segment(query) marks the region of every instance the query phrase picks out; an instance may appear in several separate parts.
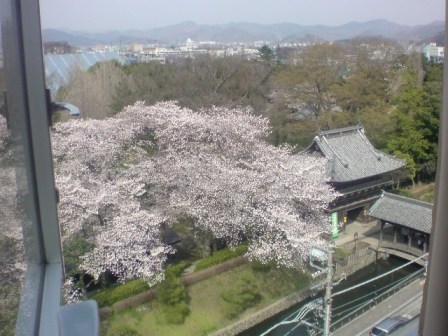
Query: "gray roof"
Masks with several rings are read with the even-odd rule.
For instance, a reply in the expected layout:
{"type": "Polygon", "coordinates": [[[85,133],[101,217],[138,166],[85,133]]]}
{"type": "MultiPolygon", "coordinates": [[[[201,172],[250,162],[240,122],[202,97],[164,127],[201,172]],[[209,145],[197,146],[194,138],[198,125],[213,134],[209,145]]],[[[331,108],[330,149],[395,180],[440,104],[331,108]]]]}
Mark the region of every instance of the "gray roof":
{"type": "Polygon", "coordinates": [[[386,222],[398,224],[425,233],[430,233],[432,224],[432,204],[425,202],[389,193],[383,192],[382,196],[378,199],[369,211],[369,216],[386,221],[386,222]]]}
{"type": "Polygon", "coordinates": [[[310,149],[316,144],[321,154],[330,160],[331,166],[331,178],[332,182],[348,182],[386,173],[392,172],[404,167],[406,164],[405,160],[399,159],[376,150],[366,137],[362,125],[321,132],[315,137],[310,149]]]}

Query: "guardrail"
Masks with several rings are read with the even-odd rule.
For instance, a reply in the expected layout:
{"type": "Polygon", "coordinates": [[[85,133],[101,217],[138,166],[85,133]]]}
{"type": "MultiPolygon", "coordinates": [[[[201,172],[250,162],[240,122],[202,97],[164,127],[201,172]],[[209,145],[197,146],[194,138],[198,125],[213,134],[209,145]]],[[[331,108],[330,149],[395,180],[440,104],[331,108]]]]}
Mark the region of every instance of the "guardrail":
{"type": "Polygon", "coordinates": [[[371,248],[369,247],[358,251],[351,255],[335,263],[335,271],[337,272],[342,268],[346,267],[355,262],[361,258],[367,255],[370,255],[376,252],[371,248]]]}

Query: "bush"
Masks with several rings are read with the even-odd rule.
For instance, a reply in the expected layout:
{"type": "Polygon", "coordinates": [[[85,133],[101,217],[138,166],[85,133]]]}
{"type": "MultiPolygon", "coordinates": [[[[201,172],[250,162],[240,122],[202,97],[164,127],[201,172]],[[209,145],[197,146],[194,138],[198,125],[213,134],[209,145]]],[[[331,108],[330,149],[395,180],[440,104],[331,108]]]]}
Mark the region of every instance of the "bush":
{"type": "Polygon", "coordinates": [[[64,242],[63,250],[65,271],[67,276],[75,276],[81,273],[78,268],[81,262],[81,256],[91,251],[92,249],[92,245],[88,243],[86,239],[81,235],[75,235],[75,236],[64,242]]]}
{"type": "Polygon", "coordinates": [[[222,263],[198,272],[191,273],[182,277],[181,281],[184,285],[188,286],[209,278],[230,270],[247,262],[246,258],[240,257],[235,258],[222,263]]]}
{"type": "Polygon", "coordinates": [[[207,268],[224,262],[231,259],[235,258],[244,254],[247,252],[247,243],[243,243],[239,245],[234,249],[225,248],[216,252],[210,257],[202,259],[197,262],[195,266],[195,271],[199,271],[207,268]]]}
{"type": "Polygon", "coordinates": [[[162,310],[165,320],[166,323],[173,324],[181,324],[184,322],[185,318],[189,313],[190,311],[186,303],[184,302],[180,302],[176,304],[169,306],[163,305],[162,310]]]}
{"type": "Polygon", "coordinates": [[[188,267],[188,263],[182,263],[169,267],[165,271],[165,279],[158,287],[157,297],[159,302],[162,306],[162,310],[166,323],[180,324],[184,322],[185,318],[189,313],[189,309],[186,303],[187,296],[186,287],[180,282],[180,276],[185,268],[188,267]]]}
{"type": "MultiPolygon", "coordinates": [[[[115,303],[114,303],[112,307],[115,312],[119,312],[123,311],[132,307],[135,307],[143,304],[149,301],[154,299],[156,296],[156,289],[154,288],[144,292],[119,301],[115,303]]],[[[102,308],[101,310],[105,309],[106,308],[102,308]]]]}
{"type": "Polygon", "coordinates": [[[265,273],[269,272],[276,266],[274,262],[264,263],[262,263],[258,261],[254,261],[251,263],[251,267],[254,272],[259,273],[265,273]]]}
{"type": "Polygon", "coordinates": [[[185,261],[183,261],[177,264],[168,266],[165,270],[166,276],[169,276],[180,277],[185,269],[191,265],[191,262],[185,261]]]}
{"type": "Polygon", "coordinates": [[[350,253],[345,251],[342,249],[338,247],[335,249],[334,256],[334,261],[338,261],[347,258],[350,254],[350,253]]]}
{"type": "Polygon", "coordinates": [[[310,276],[300,269],[288,268],[282,266],[278,267],[275,263],[269,263],[264,265],[258,262],[252,262],[252,269],[256,275],[257,279],[261,280],[259,290],[265,295],[272,298],[276,298],[285,295],[285,293],[291,293],[299,289],[306,287],[310,282],[310,276]]]}
{"type": "Polygon", "coordinates": [[[139,335],[137,331],[125,325],[115,325],[113,326],[107,330],[107,335],[110,336],[137,336],[139,335]]]}
{"type": "Polygon", "coordinates": [[[146,291],[150,288],[147,282],[141,279],[135,279],[137,280],[132,280],[123,284],[119,284],[112,286],[93,295],[90,298],[97,301],[98,305],[102,307],[110,306],[117,302],[130,297],[146,291]]]}
{"type": "Polygon", "coordinates": [[[255,283],[255,280],[252,275],[244,274],[234,286],[227,289],[221,292],[221,297],[227,303],[224,307],[224,313],[227,318],[235,318],[245,310],[250,307],[254,306],[261,299],[261,295],[259,294],[258,289],[255,283]]]}

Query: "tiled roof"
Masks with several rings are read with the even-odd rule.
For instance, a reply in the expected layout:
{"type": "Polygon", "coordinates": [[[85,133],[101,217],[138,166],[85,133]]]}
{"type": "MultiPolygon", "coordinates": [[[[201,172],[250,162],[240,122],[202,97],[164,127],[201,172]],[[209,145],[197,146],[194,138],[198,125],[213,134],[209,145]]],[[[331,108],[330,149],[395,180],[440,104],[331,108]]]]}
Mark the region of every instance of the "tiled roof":
{"type": "Polygon", "coordinates": [[[425,202],[389,193],[383,192],[382,196],[375,203],[369,211],[369,216],[386,221],[386,222],[398,224],[425,233],[430,233],[432,222],[432,204],[425,202]]]}
{"type": "Polygon", "coordinates": [[[319,150],[324,156],[330,160],[331,166],[331,178],[332,182],[347,182],[395,171],[405,166],[405,160],[399,159],[376,150],[364,134],[364,130],[360,125],[344,128],[321,132],[316,136],[310,149],[316,144],[319,150]]]}

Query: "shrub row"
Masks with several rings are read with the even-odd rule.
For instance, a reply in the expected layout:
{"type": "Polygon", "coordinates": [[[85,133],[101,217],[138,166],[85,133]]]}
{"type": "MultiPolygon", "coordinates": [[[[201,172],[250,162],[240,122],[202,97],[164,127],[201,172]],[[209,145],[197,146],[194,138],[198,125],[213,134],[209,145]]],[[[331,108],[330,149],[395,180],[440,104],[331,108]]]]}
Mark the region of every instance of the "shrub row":
{"type": "MultiPolygon", "coordinates": [[[[238,257],[215,266],[199,272],[186,275],[181,278],[181,283],[186,286],[191,285],[203,280],[219,274],[241,265],[247,262],[246,258],[242,257],[238,257]]],[[[120,312],[126,309],[137,306],[154,299],[157,293],[157,288],[153,288],[147,291],[122,300],[113,304],[112,308],[106,307],[100,309],[100,316],[102,320],[108,317],[113,311],[120,312]]],[[[177,265],[167,267],[167,272],[183,272],[184,266],[179,266],[177,265]],[[172,271],[168,270],[173,267],[172,271]],[[179,271],[180,268],[182,271],[179,271]]],[[[96,299],[93,296],[92,299],[96,299]]]]}
{"type": "MultiPolygon", "coordinates": [[[[135,279],[127,282],[123,284],[117,284],[103,290],[91,296],[90,298],[96,300],[100,308],[114,305],[115,303],[123,300],[129,298],[133,297],[141,293],[147,292],[150,288],[146,281],[142,279],[135,279]]],[[[165,271],[168,276],[174,276],[179,277],[182,273],[184,269],[192,264],[189,262],[182,262],[175,265],[168,266],[165,271]]],[[[152,295],[149,296],[153,299],[152,295]]],[[[143,299],[146,296],[142,296],[143,299]]]]}
{"type": "MultiPolygon", "coordinates": [[[[112,307],[115,312],[120,312],[125,310],[129,308],[138,306],[147,302],[154,299],[156,296],[157,291],[155,287],[145,292],[132,296],[120,301],[116,302],[112,307]]],[[[106,308],[102,308],[101,311],[104,309],[106,308]]],[[[105,307],[108,308],[110,307],[105,307]]]]}
{"type": "Polygon", "coordinates": [[[227,261],[210,268],[197,272],[186,275],[182,277],[181,281],[184,285],[188,286],[219,274],[227,271],[233,268],[243,264],[247,262],[246,258],[241,256],[227,261]]]}
{"type": "Polygon", "coordinates": [[[91,296],[90,298],[96,300],[100,307],[110,306],[117,302],[122,300],[149,290],[149,286],[147,282],[141,279],[135,279],[137,280],[132,280],[123,284],[114,285],[106,289],[91,296]]]}
{"type": "Polygon", "coordinates": [[[211,256],[207,258],[202,259],[198,261],[195,266],[195,271],[203,270],[212,266],[217,265],[228,260],[235,258],[244,254],[247,252],[247,243],[243,243],[239,245],[234,249],[227,248],[217,251],[211,256]]]}
{"type": "Polygon", "coordinates": [[[191,265],[191,262],[186,261],[182,261],[174,265],[171,265],[167,267],[166,266],[165,273],[168,278],[169,276],[180,277],[185,269],[191,265]]]}

